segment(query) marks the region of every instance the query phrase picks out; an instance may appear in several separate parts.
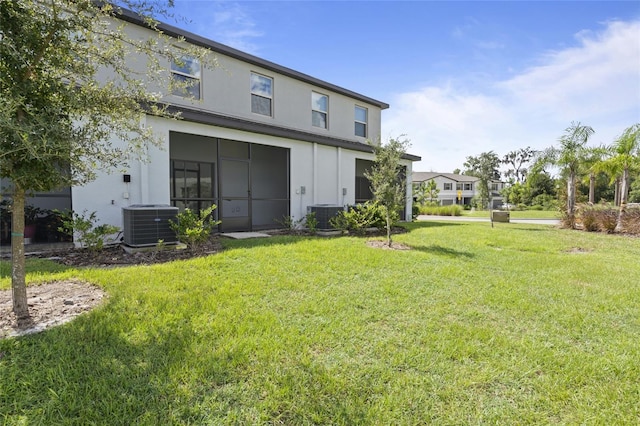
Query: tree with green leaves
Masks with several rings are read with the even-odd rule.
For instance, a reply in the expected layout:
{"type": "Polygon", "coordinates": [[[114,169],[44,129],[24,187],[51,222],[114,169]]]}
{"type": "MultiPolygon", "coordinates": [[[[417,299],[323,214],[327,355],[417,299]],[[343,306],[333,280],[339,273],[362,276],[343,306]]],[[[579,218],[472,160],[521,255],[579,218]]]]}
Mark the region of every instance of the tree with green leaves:
{"type": "Polygon", "coordinates": [[[434,179],[430,179],[426,184],[427,197],[431,203],[437,202],[438,198],[439,190],[437,187],[437,183],[434,179]]]}
{"type": "Polygon", "coordinates": [[[124,12],[111,4],[87,0],[1,0],[0,5],[0,176],[10,180],[12,211],[12,284],[13,310],[19,319],[28,318],[24,260],[24,215],[25,197],[33,191],[49,191],[67,186],[83,184],[95,178],[96,170],[123,167],[133,158],[142,158],[146,144],[161,143],[141,118],[146,114],[175,118],[163,105],[157,88],[172,90],[169,76],[160,62],[161,58],[178,61],[186,54],[197,56],[206,65],[213,62],[201,48],[179,49],[159,30],[153,17],[166,12],[154,2],[127,0],[118,3],[138,13],[150,30],[155,30],[147,40],[127,37],[125,23],[115,18],[124,12]],[[146,64],[146,69],[131,68],[127,59],[136,55],[135,67],[146,64]],[[111,143],[115,139],[122,141],[123,145],[111,143]]]}
{"type": "Polygon", "coordinates": [[[409,145],[408,139],[390,138],[386,144],[378,143],[371,143],[375,156],[374,163],[371,169],[365,173],[365,177],[370,181],[372,194],[381,207],[384,213],[386,222],[385,226],[387,234],[387,244],[390,248],[392,244],[391,232],[393,223],[399,218],[399,213],[405,205],[406,195],[406,174],[403,167],[400,162],[409,145]]]}
{"type": "Polygon", "coordinates": [[[606,167],[604,160],[608,153],[608,149],[603,146],[598,146],[596,147],[589,147],[585,148],[582,160],[582,167],[585,171],[584,183],[587,183],[589,187],[589,204],[595,204],[596,182],[598,175],[606,171],[606,167]]]}
{"type": "Polygon", "coordinates": [[[439,190],[437,187],[437,184],[433,178],[428,181],[423,181],[418,184],[414,185],[414,197],[420,205],[424,205],[428,201],[431,203],[437,202],[438,198],[439,190]]]}
{"type": "Polygon", "coordinates": [[[499,180],[500,176],[499,167],[501,162],[497,154],[492,151],[482,153],[478,156],[468,156],[464,164],[463,165],[465,168],[464,175],[474,176],[479,178],[479,184],[481,204],[483,206],[487,206],[491,200],[490,184],[492,180],[499,180]]]}
{"type": "Polygon", "coordinates": [[[589,126],[582,125],[580,122],[572,122],[559,139],[560,144],[560,148],[552,147],[547,149],[543,152],[542,157],[544,162],[558,166],[566,173],[567,177],[566,214],[566,225],[572,228],[575,226],[576,186],[578,176],[586,151],[587,143],[590,137],[594,134],[594,130],[589,126]]]}
{"type": "Polygon", "coordinates": [[[622,231],[622,222],[628,199],[630,183],[631,173],[640,171],[640,123],[636,123],[625,130],[610,147],[611,157],[605,161],[605,167],[614,172],[620,179],[620,204],[616,227],[616,232],[622,231]]]}

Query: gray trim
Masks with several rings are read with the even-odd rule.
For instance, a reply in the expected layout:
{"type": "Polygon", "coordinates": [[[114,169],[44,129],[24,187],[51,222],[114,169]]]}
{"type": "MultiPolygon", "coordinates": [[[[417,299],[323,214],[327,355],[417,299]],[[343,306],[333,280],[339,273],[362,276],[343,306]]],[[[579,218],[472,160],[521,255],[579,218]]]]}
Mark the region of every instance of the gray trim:
{"type": "MultiPolygon", "coordinates": [[[[221,127],[295,140],[316,143],[323,145],[343,148],[362,152],[373,153],[372,147],[364,143],[320,135],[299,130],[271,125],[269,124],[251,121],[235,117],[226,116],[204,111],[191,109],[174,105],[168,105],[167,112],[174,114],[178,113],[181,119],[186,121],[221,127]]],[[[413,161],[420,161],[421,157],[409,154],[405,154],[402,159],[413,161]]]]}
{"type": "MultiPolygon", "coordinates": [[[[314,85],[378,107],[384,110],[389,108],[389,104],[374,99],[316,78],[294,70],[246,53],[198,35],[171,25],[166,23],[159,22],[157,28],[165,34],[172,37],[181,38],[192,44],[197,45],[256,66],[314,85]]],[[[144,27],[148,27],[141,16],[132,11],[120,7],[119,12],[114,15],[119,19],[144,27]]]]}

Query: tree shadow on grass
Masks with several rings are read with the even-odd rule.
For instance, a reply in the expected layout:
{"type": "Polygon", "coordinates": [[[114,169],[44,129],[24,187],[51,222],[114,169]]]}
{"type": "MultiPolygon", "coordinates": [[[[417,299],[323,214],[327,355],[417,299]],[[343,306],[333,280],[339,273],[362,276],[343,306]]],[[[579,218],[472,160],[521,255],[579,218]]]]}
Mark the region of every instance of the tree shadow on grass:
{"type": "Polygon", "coordinates": [[[450,248],[437,245],[424,246],[422,245],[411,245],[412,249],[418,251],[429,254],[436,255],[453,258],[460,257],[471,259],[475,257],[475,255],[469,252],[456,250],[450,248]]]}
{"type": "MultiPolygon", "coordinates": [[[[306,410],[317,412],[327,419],[336,418],[345,424],[362,424],[361,412],[347,410],[339,405],[342,395],[335,392],[331,385],[335,378],[327,369],[319,367],[313,371],[302,371],[304,357],[294,350],[290,382],[282,384],[294,388],[265,405],[261,401],[267,394],[268,386],[252,379],[253,369],[266,361],[255,355],[259,350],[263,318],[259,312],[245,315],[234,323],[225,317],[234,313],[203,308],[190,311],[179,306],[186,302],[172,294],[131,302],[135,292],[125,298],[113,298],[103,308],[78,318],[70,323],[39,334],[0,341],[0,387],[8,391],[0,393],[0,416],[9,422],[43,424],[74,422],[85,424],[133,424],[192,424],[225,423],[232,417],[238,423],[266,415],[277,405],[279,410],[295,405],[301,393],[305,393],[309,404],[296,413],[289,413],[291,424],[304,424],[306,410]],[[330,399],[333,403],[325,405],[313,402],[314,395],[304,390],[314,383],[313,391],[330,399]],[[248,338],[237,337],[247,332],[248,338]]],[[[278,383],[280,373],[266,370],[266,383],[278,383]]]]}
{"type": "MultiPolygon", "coordinates": [[[[43,274],[61,272],[71,269],[73,269],[73,267],[58,263],[52,260],[35,258],[27,258],[25,264],[25,269],[27,274],[33,273],[38,274],[43,274]]],[[[7,278],[12,276],[12,272],[11,259],[4,259],[0,261],[0,278],[7,278]]]]}
{"type": "Polygon", "coordinates": [[[417,229],[429,228],[450,227],[465,226],[469,225],[467,223],[444,221],[416,221],[418,222],[402,223],[401,226],[410,231],[417,229]]]}

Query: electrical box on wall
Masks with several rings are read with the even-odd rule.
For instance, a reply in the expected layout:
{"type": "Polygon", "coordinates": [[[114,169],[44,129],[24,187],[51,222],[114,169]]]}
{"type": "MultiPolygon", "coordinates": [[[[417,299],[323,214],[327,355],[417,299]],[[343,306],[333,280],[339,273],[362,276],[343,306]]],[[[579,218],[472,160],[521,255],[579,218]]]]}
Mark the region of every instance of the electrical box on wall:
{"type": "Polygon", "coordinates": [[[124,174],[123,177],[123,182],[127,183],[131,182],[131,175],[129,174],[124,174]]]}
{"type": "Polygon", "coordinates": [[[300,188],[300,192],[303,196],[306,192],[306,188],[305,186],[301,186],[300,188]]]}

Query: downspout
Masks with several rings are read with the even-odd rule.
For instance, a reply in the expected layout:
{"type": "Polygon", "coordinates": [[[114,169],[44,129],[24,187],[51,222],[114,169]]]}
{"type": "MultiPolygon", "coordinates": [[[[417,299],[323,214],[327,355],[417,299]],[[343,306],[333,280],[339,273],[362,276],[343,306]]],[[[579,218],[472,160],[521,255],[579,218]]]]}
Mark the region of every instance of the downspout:
{"type": "Polygon", "coordinates": [[[336,205],[344,205],[344,195],[342,192],[342,148],[337,146],[337,181],[336,196],[337,194],[336,201],[336,205]]]}
{"type": "Polygon", "coordinates": [[[313,196],[312,197],[312,204],[315,205],[317,204],[317,197],[318,167],[318,163],[317,165],[318,157],[318,146],[315,141],[313,144],[313,152],[312,154],[313,158],[312,165],[313,169],[312,192],[313,196]]]}

